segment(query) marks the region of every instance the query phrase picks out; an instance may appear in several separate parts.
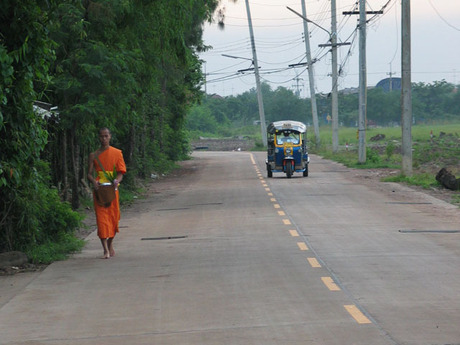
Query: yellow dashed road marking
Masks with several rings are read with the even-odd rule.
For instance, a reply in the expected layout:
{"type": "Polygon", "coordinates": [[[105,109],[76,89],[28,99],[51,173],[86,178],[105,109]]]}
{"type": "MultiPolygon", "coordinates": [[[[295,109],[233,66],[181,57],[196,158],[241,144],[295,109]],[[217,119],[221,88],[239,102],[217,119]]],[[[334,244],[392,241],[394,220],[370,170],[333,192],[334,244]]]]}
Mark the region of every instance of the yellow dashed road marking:
{"type": "Polygon", "coordinates": [[[270,188],[265,188],[265,189],[268,193],[270,190],[270,188]]]}
{"type": "Polygon", "coordinates": [[[339,291],[341,290],[340,287],[338,287],[331,277],[323,277],[321,278],[323,282],[326,286],[327,286],[330,291],[339,291]]]}
{"type": "Polygon", "coordinates": [[[283,219],[283,223],[286,225],[291,225],[291,223],[289,219],[283,219]]]}
{"type": "Polygon", "coordinates": [[[309,250],[308,249],[307,245],[303,242],[298,242],[297,244],[300,249],[300,250],[305,251],[309,250]]]}
{"type": "Polygon", "coordinates": [[[274,208],[277,209],[281,208],[280,207],[280,205],[278,204],[274,204],[274,208]]]}
{"type": "Polygon", "coordinates": [[[271,193],[268,193],[268,196],[273,196],[273,193],[269,192],[271,193]]]}
{"type": "Polygon", "coordinates": [[[292,237],[299,237],[299,235],[297,231],[295,230],[289,230],[290,233],[292,237]]]}
{"type": "Polygon", "coordinates": [[[271,203],[272,202],[276,202],[276,198],[270,198],[271,203]]]}
{"type": "Polygon", "coordinates": [[[285,212],[283,211],[278,211],[278,214],[281,216],[285,216],[285,212]]]}
{"type": "Polygon", "coordinates": [[[316,258],[307,258],[307,259],[309,262],[311,266],[311,267],[316,268],[321,268],[321,266],[316,258]]]}
{"type": "Polygon", "coordinates": [[[360,324],[369,324],[373,323],[354,305],[344,305],[345,308],[356,321],[360,324]]]}

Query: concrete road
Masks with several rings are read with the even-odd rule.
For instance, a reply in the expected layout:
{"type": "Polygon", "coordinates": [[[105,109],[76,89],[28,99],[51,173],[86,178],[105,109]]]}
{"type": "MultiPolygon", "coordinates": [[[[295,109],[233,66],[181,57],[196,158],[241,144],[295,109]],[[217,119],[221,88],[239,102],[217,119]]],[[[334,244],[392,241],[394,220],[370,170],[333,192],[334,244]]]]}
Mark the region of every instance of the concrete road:
{"type": "Polygon", "coordinates": [[[226,152],[194,153],[194,159],[184,163],[185,174],[154,184],[152,197],[138,202],[136,206],[123,212],[120,233],[116,238],[116,257],[102,261],[100,243],[94,233],[90,235],[85,250],[66,261],[52,264],[12,298],[0,305],[0,344],[119,345],[153,344],[158,345],[272,344],[371,345],[397,344],[432,345],[460,344],[460,214],[457,208],[408,188],[388,183],[370,184],[363,173],[347,169],[335,163],[312,157],[309,178],[296,173],[291,180],[276,172],[272,179],[265,178],[264,153],[226,152]]]}

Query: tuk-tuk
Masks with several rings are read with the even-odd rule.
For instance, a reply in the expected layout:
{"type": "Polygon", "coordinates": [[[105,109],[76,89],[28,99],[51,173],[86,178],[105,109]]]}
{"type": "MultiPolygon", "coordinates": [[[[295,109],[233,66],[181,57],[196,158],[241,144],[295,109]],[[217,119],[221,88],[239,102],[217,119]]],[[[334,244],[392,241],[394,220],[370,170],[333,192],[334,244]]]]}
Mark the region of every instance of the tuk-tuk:
{"type": "Polygon", "coordinates": [[[268,147],[266,164],[268,177],[273,177],[273,172],[285,172],[290,179],[294,172],[302,172],[304,177],[308,176],[308,169],[309,159],[306,142],[306,134],[307,128],[305,124],[297,121],[286,120],[284,121],[278,121],[270,123],[267,128],[267,143],[268,147]]]}

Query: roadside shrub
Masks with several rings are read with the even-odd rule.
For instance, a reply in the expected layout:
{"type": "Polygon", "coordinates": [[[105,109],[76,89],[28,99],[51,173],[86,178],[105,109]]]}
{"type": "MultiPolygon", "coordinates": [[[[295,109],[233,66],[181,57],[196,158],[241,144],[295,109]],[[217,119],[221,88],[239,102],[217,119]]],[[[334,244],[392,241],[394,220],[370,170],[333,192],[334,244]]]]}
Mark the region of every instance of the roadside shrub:
{"type": "Polygon", "coordinates": [[[379,163],[381,162],[381,158],[378,152],[375,150],[368,147],[366,149],[366,159],[370,162],[375,163],[379,163]]]}
{"type": "Polygon", "coordinates": [[[62,233],[52,241],[50,240],[40,245],[34,246],[28,246],[25,251],[29,259],[29,261],[35,264],[49,264],[55,261],[64,260],[72,253],[79,252],[84,245],[84,241],[75,237],[71,234],[67,233],[62,233]]]}
{"type": "Polygon", "coordinates": [[[3,192],[9,194],[8,198],[11,202],[10,207],[4,212],[7,216],[2,224],[0,234],[0,251],[18,250],[25,251],[29,248],[49,242],[56,238],[61,234],[72,234],[81,224],[82,216],[78,213],[72,210],[70,204],[61,201],[56,188],[50,188],[50,183],[49,178],[50,174],[48,165],[42,161],[37,161],[35,167],[29,170],[33,178],[26,175],[23,180],[19,184],[3,186],[3,192]]]}
{"type": "Polygon", "coordinates": [[[394,153],[396,148],[393,142],[389,141],[391,142],[388,142],[386,147],[385,150],[387,157],[388,160],[390,160],[394,153]]]}
{"type": "Polygon", "coordinates": [[[439,187],[440,183],[436,180],[432,174],[428,173],[422,173],[420,174],[415,174],[412,176],[405,176],[401,174],[394,176],[387,177],[382,179],[385,182],[396,182],[400,183],[401,182],[406,183],[410,185],[415,185],[420,186],[426,189],[434,187],[439,187]]]}

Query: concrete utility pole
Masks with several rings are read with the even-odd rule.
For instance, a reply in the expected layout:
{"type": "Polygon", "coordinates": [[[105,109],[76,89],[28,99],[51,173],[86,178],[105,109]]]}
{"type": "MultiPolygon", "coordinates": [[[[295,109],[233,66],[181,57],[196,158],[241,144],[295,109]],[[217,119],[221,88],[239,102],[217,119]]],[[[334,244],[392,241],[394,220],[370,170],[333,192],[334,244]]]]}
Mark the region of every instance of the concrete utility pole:
{"type": "Polygon", "coordinates": [[[402,172],[404,176],[412,176],[412,139],[411,134],[412,112],[411,72],[411,36],[410,13],[410,0],[402,0],[402,10],[401,14],[402,26],[402,48],[401,69],[402,73],[401,88],[401,105],[402,115],[401,119],[402,137],[402,172]]]}
{"type": "MultiPolygon", "coordinates": [[[[300,85],[300,81],[304,79],[300,78],[298,76],[295,78],[294,79],[296,83],[295,85],[292,85],[293,88],[294,86],[296,90],[295,92],[296,96],[300,97],[301,91],[300,85]]],[[[302,85],[303,87],[303,84],[302,85]]]]}
{"type": "Polygon", "coordinates": [[[264,146],[267,147],[267,138],[265,118],[263,101],[261,88],[260,81],[259,70],[257,57],[254,36],[251,15],[250,11],[249,0],[246,0],[246,5],[248,21],[252,50],[255,73],[256,82],[257,96],[259,108],[259,112],[261,127],[262,141],[264,146]]]}
{"type": "Polygon", "coordinates": [[[389,92],[392,92],[393,88],[392,76],[396,73],[393,73],[392,70],[392,66],[390,62],[390,72],[387,74],[390,76],[389,81],[389,92]]]}
{"type": "MultiPolygon", "coordinates": [[[[312,63],[311,54],[309,34],[308,26],[308,22],[303,19],[305,41],[306,53],[308,67],[309,79],[310,94],[312,113],[312,117],[315,136],[316,142],[316,146],[319,147],[320,145],[320,137],[318,117],[316,97],[315,91],[314,74],[314,68],[312,63]]],[[[302,14],[306,19],[306,9],[305,0],[302,0],[302,14]]]]}
{"type": "Polygon", "coordinates": [[[332,0],[332,7],[333,11],[332,20],[332,33],[327,30],[321,26],[310,20],[306,18],[306,16],[298,13],[289,7],[286,8],[294,13],[304,19],[304,21],[309,22],[313,24],[328,33],[330,40],[331,44],[320,44],[319,47],[324,47],[328,46],[332,47],[332,100],[332,117],[333,139],[332,137],[333,145],[333,151],[337,153],[338,147],[338,94],[337,90],[338,84],[337,79],[337,46],[348,45],[352,44],[348,42],[344,43],[337,43],[336,20],[333,19],[336,17],[336,11],[335,0],[332,0]]]}
{"type": "Polygon", "coordinates": [[[359,30],[360,34],[359,47],[359,93],[359,124],[358,128],[359,136],[358,161],[360,163],[366,163],[366,131],[367,109],[367,81],[366,58],[366,0],[359,0],[360,8],[359,30]]]}
{"type": "Polygon", "coordinates": [[[359,31],[360,35],[359,46],[359,106],[358,137],[359,141],[358,154],[358,163],[366,163],[366,137],[367,115],[367,74],[366,51],[366,14],[383,14],[383,11],[374,11],[366,12],[366,0],[359,0],[359,11],[343,12],[344,15],[350,15],[359,14],[359,31]]]}
{"type": "Polygon", "coordinates": [[[337,61],[337,31],[336,4],[336,0],[331,0],[331,38],[332,72],[332,149],[334,153],[338,152],[338,84],[337,61]]]}
{"type": "Polygon", "coordinates": [[[206,62],[204,62],[204,74],[205,80],[204,84],[205,88],[205,97],[207,97],[207,77],[206,62]]]}

